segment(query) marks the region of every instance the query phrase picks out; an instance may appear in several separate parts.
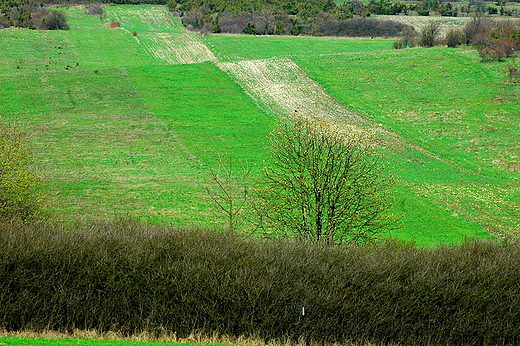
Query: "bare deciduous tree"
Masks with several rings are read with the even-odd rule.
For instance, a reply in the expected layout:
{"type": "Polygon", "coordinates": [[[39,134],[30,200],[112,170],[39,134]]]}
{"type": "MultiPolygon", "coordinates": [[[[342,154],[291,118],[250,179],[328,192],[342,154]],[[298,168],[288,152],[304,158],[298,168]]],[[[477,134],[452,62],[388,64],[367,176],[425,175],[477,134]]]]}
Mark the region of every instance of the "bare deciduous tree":
{"type": "Polygon", "coordinates": [[[258,208],[275,232],[282,231],[301,237],[329,243],[355,243],[374,239],[380,232],[395,223],[396,218],[388,213],[391,206],[389,192],[392,180],[384,174],[385,167],[381,163],[381,157],[358,137],[350,136],[314,121],[283,122],[273,133],[271,138],[272,158],[269,167],[265,169],[265,182],[259,191],[258,208]]]}
{"type": "Polygon", "coordinates": [[[419,42],[421,46],[426,47],[433,47],[437,45],[438,41],[439,33],[440,35],[441,26],[440,22],[435,21],[431,21],[426,24],[421,30],[420,35],[419,42]]]}
{"type": "Polygon", "coordinates": [[[227,226],[230,231],[235,231],[246,220],[243,216],[250,196],[248,185],[248,181],[252,171],[253,165],[245,163],[241,164],[234,162],[230,155],[226,158],[220,158],[219,163],[216,169],[209,168],[208,172],[208,182],[204,187],[208,196],[217,208],[219,212],[224,214],[227,222],[227,226]]]}

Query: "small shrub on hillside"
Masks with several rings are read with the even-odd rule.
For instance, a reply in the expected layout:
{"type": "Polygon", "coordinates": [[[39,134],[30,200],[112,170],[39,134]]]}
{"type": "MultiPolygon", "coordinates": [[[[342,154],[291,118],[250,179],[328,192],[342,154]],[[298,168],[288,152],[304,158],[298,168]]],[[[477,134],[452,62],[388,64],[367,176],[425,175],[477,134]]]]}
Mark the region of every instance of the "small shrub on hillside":
{"type": "Polygon", "coordinates": [[[101,3],[93,3],[89,4],[86,4],[85,6],[86,10],[85,14],[90,15],[102,15],[103,13],[103,8],[101,3]]]}
{"type": "Polygon", "coordinates": [[[506,67],[507,75],[508,77],[510,82],[514,84],[520,83],[520,70],[516,65],[512,64],[508,64],[507,69],[506,67]]]}
{"type": "Polygon", "coordinates": [[[419,34],[419,45],[423,47],[433,47],[439,44],[439,36],[441,28],[441,24],[435,21],[431,21],[426,24],[422,29],[419,34]]]}
{"type": "Polygon", "coordinates": [[[32,163],[31,148],[27,136],[23,133],[12,127],[7,127],[0,124],[0,220],[17,221],[23,222],[39,220],[43,210],[42,197],[36,188],[40,185],[40,179],[32,168],[32,163]]]}
{"type": "Polygon", "coordinates": [[[463,43],[464,39],[462,33],[456,29],[452,29],[447,33],[445,38],[446,44],[448,47],[455,48],[459,46],[463,43]]]}
{"type": "Polygon", "coordinates": [[[110,28],[114,29],[116,28],[120,28],[121,26],[120,22],[116,21],[115,22],[111,22],[110,24],[110,28]]]}
{"type": "Polygon", "coordinates": [[[506,57],[506,55],[498,50],[487,47],[484,47],[477,50],[482,62],[486,62],[503,61],[506,57]]]}
{"type": "Polygon", "coordinates": [[[493,21],[483,16],[479,15],[472,18],[470,22],[465,25],[464,30],[465,44],[479,46],[483,44],[483,40],[487,37],[493,26],[493,21]]]}
{"type": "Polygon", "coordinates": [[[409,47],[413,47],[416,45],[417,37],[417,33],[413,27],[409,26],[407,26],[401,31],[400,35],[400,39],[394,42],[393,44],[393,48],[396,49],[401,49],[409,47]]]}
{"type": "Polygon", "coordinates": [[[64,13],[56,10],[50,10],[45,13],[41,26],[41,29],[46,30],[69,30],[69,26],[65,17],[64,13]]]}

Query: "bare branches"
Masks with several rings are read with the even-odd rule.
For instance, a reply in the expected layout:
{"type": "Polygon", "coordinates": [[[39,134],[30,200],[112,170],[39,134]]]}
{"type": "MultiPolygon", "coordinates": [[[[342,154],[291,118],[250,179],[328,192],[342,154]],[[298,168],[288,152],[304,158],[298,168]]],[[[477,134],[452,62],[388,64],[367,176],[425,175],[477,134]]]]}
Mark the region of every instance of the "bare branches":
{"type": "Polygon", "coordinates": [[[227,222],[227,226],[230,231],[235,231],[244,220],[241,217],[246,207],[250,195],[248,185],[248,181],[252,171],[253,165],[245,163],[238,164],[232,160],[231,155],[225,158],[221,157],[218,164],[217,169],[209,168],[208,177],[209,181],[204,187],[207,194],[220,213],[224,214],[227,222]]]}
{"type": "Polygon", "coordinates": [[[388,190],[393,180],[384,175],[385,168],[381,163],[381,157],[362,138],[350,136],[315,121],[283,122],[271,135],[272,155],[270,166],[266,168],[264,186],[259,192],[260,205],[264,217],[271,222],[273,228],[303,237],[331,243],[344,242],[355,243],[374,239],[380,231],[389,227],[396,219],[387,213],[391,206],[388,190]]]}

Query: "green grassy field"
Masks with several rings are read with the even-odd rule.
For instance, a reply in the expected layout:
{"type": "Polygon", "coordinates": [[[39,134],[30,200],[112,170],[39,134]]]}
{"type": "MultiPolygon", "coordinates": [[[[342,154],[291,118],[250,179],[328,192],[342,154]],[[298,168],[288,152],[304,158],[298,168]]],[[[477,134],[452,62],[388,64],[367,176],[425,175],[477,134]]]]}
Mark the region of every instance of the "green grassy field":
{"type": "Polygon", "coordinates": [[[360,39],[304,36],[299,37],[291,36],[262,36],[240,35],[222,35],[219,34],[206,37],[205,40],[208,44],[221,60],[225,61],[229,60],[260,59],[275,57],[312,56],[318,56],[328,54],[341,54],[351,52],[371,52],[392,49],[392,40],[384,39],[360,39]]]}
{"type": "Polygon", "coordinates": [[[216,163],[222,154],[255,162],[262,161],[264,142],[274,120],[260,111],[228,76],[210,63],[175,65],[156,64],[156,60],[139,50],[134,40],[124,31],[93,24],[99,18],[82,15],[78,9],[70,9],[72,31],[48,32],[16,30],[0,30],[1,67],[0,111],[5,121],[16,124],[31,134],[36,144],[37,166],[45,180],[45,187],[58,211],[68,220],[111,217],[115,214],[130,212],[153,221],[189,224],[216,225],[202,185],[206,180],[205,167],[216,163]],[[117,51],[127,52],[128,58],[117,56],[117,51]],[[49,60],[57,60],[60,64],[45,66],[49,60]],[[79,24],[87,26],[86,30],[77,30],[79,24]],[[110,41],[118,41],[117,46],[111,46],[110,41]]]}
{"type": "Polygon", "coordinates": [[[520,212],[519,208],[520,194],[519,177],[520,165],[520,130],[518,123],[519,85],[508,85],[505,70],[505,63],[480,64],[477,54],[444,48],[397,51],[389,51],[384,53],[348,54],[341,56],[324,56],[313,58],[297,57],[296,61],[332,95],[345,105],[397,133],[441,160],[407,159],[408,155],[397,155],[391,163],[400,178],[418,194],[439,205],[443,205],[458,218],[463,215],[492,232],[516,233],[519,228],[520,212]]]}
{"type": "Polygon", "coordinates": [[[143,341],[121,340],[103,340],[93,339],[71,338],[56,339],[48,338],[11,337],[0,337],[0,345],[3,346],[185,346],[194,345],[217,346],[220,344],[205,343],[197,344],[183,343],[143,341]]]}
{"type": "Polygon", "coordinates": [[[0,30],[0,113],[5,122],[17,124],[31,135],[36,147],[37,167],[45,179],[44,187],[57,211],[66,220],[106,218],[119,214],[132,213],[151,221],[214,226],[222,222],[214,213],[202,186],[207,180],[208,167],[216,167],[219,156],[228,155],[260,165],[265,155],[265,141],[276,119],[258,101],[251,99],[231,77],[216,66],[214,62],[289,56],[314,80],[342,104],[406,138],[410,145],[387,152],[389,165],[398,179],[395,195],[397,203],[395,211],[403,214],[402,229],[389,235],[422,245],[461,241],[467,237],[489,237],[488,232],[513,234],[518,231],[520,190],[518,176],[519,165],[518,86],[506,84],[504,63],[481,64],[476,54],[441,48],[391,51],[391,40],[379,40],[302,37],[263,37],[214,35],[204,38],[184,31],[178,18],[170,17],[161,6],[111,6],[105,8],[106,17],[86,16],[78,6],[65,9],[72,30],[50,32],[13,29],[0,30]],[[122,29],[109,29],[110,21],[120,21],[122,29]]]}

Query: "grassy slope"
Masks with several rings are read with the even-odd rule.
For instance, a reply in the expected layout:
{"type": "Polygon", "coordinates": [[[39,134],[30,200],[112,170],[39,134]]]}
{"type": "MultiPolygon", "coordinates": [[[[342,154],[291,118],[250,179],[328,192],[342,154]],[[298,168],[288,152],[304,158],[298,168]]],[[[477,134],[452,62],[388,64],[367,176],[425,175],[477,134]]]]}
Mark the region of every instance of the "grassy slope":
{"type": "Polygon", "coordinates": [[[475,54],[467,54],[444,48],[386,52],[312,58],[301,57],[296,60],[332,95],[349,107],[380,123],[459,168],[426,158],[411,160],[407,159],[408,155],[396,155],[391,162],[401,180],[416,194],[446,209],[453,217],[444,219],[446,228],[451,230],[454,220],[464,216],[493,232],[513,233],[518,230],[520,215],[520,196],[519,175],[520,130],[517,125],[519,87],[505,84],[504,64],[481,64],[475,54]]]}
{"type": "Polygon", "coordinates": [[[213,165],[219,155],[231,153],[236,157],[247,157],[251,160],[262,160],[262,144],[273,120],[261,112],[224,73],[210,63],[187,65],[158,66],[154,60],[142,52],[131,35],[121,30],[113,30],[98,23],[99,18],[83,16],[77,10],[71,9],[71,30],[66,32],[45,32],[14,30],[0,30],[0,54],[2,61],[0,99],[0,112],[5,119],[18,124],[34,136],[37,145],[38,165],[46,179],[46,187],[53,196],[58,209],[69,219],[88,217],[107,217],[116,212],[131,212],[155,220],[176,222],[182,224],[200,222],[207,225],[213,221],[201,184],[205,179],[205,165],[213,165]],[[24,59],[23,69],[17,69],[17,59],[24,59]],[[127,57],[119,57],[121,50],[127,57]],[[48,64],[48,59],[59,63],[48,64]],[[77,30],[85,25],[86,30],[77,30]],[[254,123],[255,131],[250,130],[254,123]]]}
{"type": "Polygon", "coordinates": [[[403,229],[393,234],[397,237],[412,240],[420,244],[459,241],[465,237],[486,236],[486,231],[514,233],[518,228],[520,194],[517,183],[506,181],[517,179],[519,131],[514,124],[519,90],[504,83],[503,65],[482,65],[474,54],[464,54],[447,49],[389,51],[391,41],[367,41],[308,38],[303,39],[268,37],[261,38],[220,36],[210,36],[207,40],[222,57],[258,59],[273,56],[290,56],[330,93],[343,104],[400,134],[412,142],[411,148],[389,153],[389,164],[400,182],[394,193],[398,202],[396,212],[404,213],[403,229]],[[441,157],[442,161],[414,148],[413,143],[441,157]],[[315,44],[329,40],[335,44],[325,45],[315,44]],[[487,137],[493,131],[493,140],[487,137]]]}
{"type": "MultiPolygon", "coordinates": [[[[0,110],[4,117],[27,127],[38,143],[40,167],[48,179],[47,187],[60,203],[59,209],[72,219],[96,215],[109,216],[115,211],[131,211],[157,221],[172,221],[182,224],[197,222],[208,224],[208,204],[200,184],[204,182],[206,165],[215,166],[217,156],[231,152],[233,156],[259,162],[263,156],[262,146],[273,120],[257,109],[251,100],[222,72],[211,63],[165,66],[152,56],[126,31],[110,29],[106,24],[109,20],[122,18],[125,29],[138,31],[138,37],[144,39],[148,30],[181,30],[174,19],[167,28],[151,23],[144,26],[134,12],[142,7],[108,7],[106,20],[102,21],[96,16],[86,16],[77,8],[68,9],[72,30],[65,32],[46,32],[15,30],[0,30],[0,77],[3,87],[0,91],[0,110]]],[[[437,95],[424,89],[421,98],[416,97],[420,85],[429,80],[430,91],[447,72],[439,76],[439,65],[428,70],[434,76],[417,80],[420,63],[427,57],[419,55],[420,50],[391,52],[389,40],[357,40],[305,37],[209,36],[206,41],[220,59],[261,58],[276,56],[291,56],[342,103],[401,133],[420,145],[430,145],[434,138],[415,136],[418,128],[426,136],[433,134],[429,115],[406,122],[385,116],[387,108],[401,104],[406,111],[418,112],[431,103],[438,104],[437,95]],[[404,77],[408,89],[393,91],[404,77]],[[404,101],[405,91],[414,95],[404,101]],[[384,70],[385,74],[373,74],[375,70],[384,70]],[[403,57],[407,63],[398,68],[403,57]]],[[[489,226],[493,223],[513,227],[519,190],[510,189],[508,184],[470,175],[419,152],[412,151],[391,156],[392,167],[401,179],[401,185],[395,192],[398,202],[397,212],[406,212],[403,229],[393,235],[422,244],[460,241],[467,236],[485,236],[482,225],[489,226]],[[450,197],[455,192],[468,195],[466,204],[450,197]],[[490,196],[483,201],[477,199],[483,192],[490,196]],[[506,202],[490,205],[491,199],[499,199],[506,202]],[[481,185],[482,180],[487,184],[484,191],[481,185]]],[[[469,87],[454,80],[450,89],[462,92],[469,87]]],[[[434,61],[449,66],[456,56],[443,60],[434,54],[434,61]]],[[[456,155],[457,163],[473,162],[471,156],[456,155]]],[[[509,137],[503,148],[514,148],[514,137],[509,137]]],[[[483,81],[484,72],[469,73],[483,81]]],[[[442,156],[443,152],[433,147],[427,148],[442,156]]],[[[508,179],[515,175],[501,171],[508,179]]],[[[448,122],[441,114],[440,124],[448,122]]]]}
{"type": "Polygon", "coordinates": [[[326,37],[295,36],[255,36],[245,35],[239,36],[235,35],[231,36],[225,35],[212,35],[205,38],[207,43],[221,60],[259,59],[285,56],[289,57],[303,55],[308,56],[312,56],[324,54],[340,54],[348,52],[372,52],[391,48],[393,41],[386,39],[353,39],[326,37]]]}

